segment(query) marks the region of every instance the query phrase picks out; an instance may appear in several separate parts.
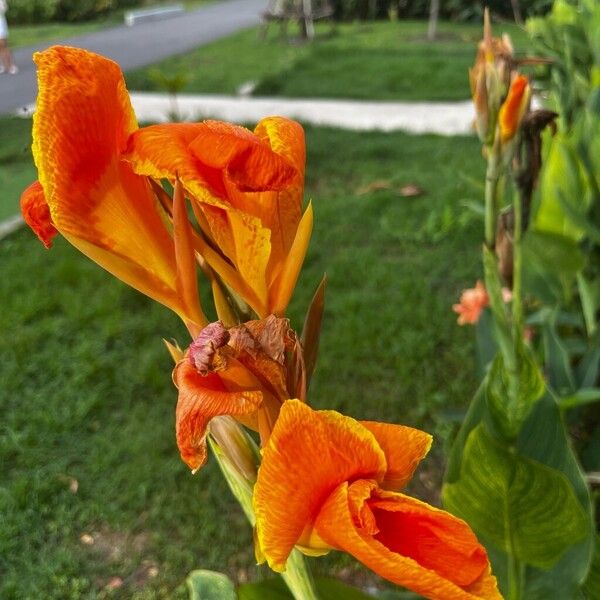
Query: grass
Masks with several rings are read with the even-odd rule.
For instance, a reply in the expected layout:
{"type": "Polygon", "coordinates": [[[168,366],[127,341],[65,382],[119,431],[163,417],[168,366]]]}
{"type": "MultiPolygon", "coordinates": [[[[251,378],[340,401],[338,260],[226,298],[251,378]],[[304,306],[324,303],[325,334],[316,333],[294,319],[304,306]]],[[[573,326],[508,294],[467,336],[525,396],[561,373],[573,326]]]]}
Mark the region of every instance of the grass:
{"type": "Polygon", "coordinates": [[[19,210],[19,199],[21,191],[36,178],[36,172],[31,160],[31,120],[14,117],[0,117],[0,221],[16,214],[19,210]]]}
{"type": "MultiPolygon", "coordinates": [[[[0,487],[0,597],[8,599],[132,598],[137,599],[186,598],[183,580],[192,568],[222,569],[239,581],[261,577],[265,572],[254,565],[250,531],[212,462],[194,478],[178,459],[173,430],[175,395],[169,376],[171,365],[160,336],[185,340],[184,330],[173,315],[110,277],[60,239],[48,254],[26,229],[0,242],[0,381],[0,463],[4,465],[0,487]],[[120,576],[123,586],[110,592],[110,580],[120,576]]],[[[450,307],[462,287],[473,282],[479,271],[479,224],[463,218],[460,200],[475,195],[458,173],[484,174],[476,139],[351,132],[308,127],[307,196],[313,198],[316,220],[311,249],[289,313],[295,326],[300,326],[304,309],[323,271],[328,271],[329,284],[320,360],[311,390],[311,402],[317,407],[335,408],[359,418],[389,420],[424,427],[438,434],[432,457],[426,460],[411,489],[432,499],[440,479],[443,445],[451,426],[440,416],[447,407],[464,407],[476,384],[472,371],[472,330],[457,327],[450,307]],[[418,197],[402,197],[396,189],[411,182],[426,192],[418,197]],[[371,192],[373,182],[387,182],[391,189],[371,192]]],[[[351,559],[335,556],[313,561],[320,571],[329,571],[348,580],[365,583],[366,574],[351,559]]]]}
{"type": "MultiPolygon", "coordinates": [[[[10,27],[10,44],[13,49],[20,47],[61,40],[76,36],[91,33],[103,29],[123,24],[124,10],[119,10],[97,19],[90,21],[70,23],[64,22],[48,23],[32,25],[14,25],[10,27]]],[[[206,4],[209,0],[186,0],[184,4],[188,10],[195,8],[202,4],[206,4]]],[[[165,2],[156,2],[155,4],[165,5],[165,2]]]]}
{"type": "MultiPolygon", "coordinates": [[[[151,70],[157,68],[169,74],[182,73],[189,79],[184,92],[234,94],[240,85],[250,80],[258,83],[254,95],[302,97],[329,97],[377,100],[465,100],[469,95],[467,72],[473,62],[476,42],[481,38],[481,28],[478,24],[441,23],[439,41],[430,44],[425,38],[426,22],[403,21],[395,22],[341,24],[332,32],[328,25],[319,26],[317,39],[311,44],[291,45],[280,39],[274,30],[264,42],[258,39],[258,30],[248,30],[180,56],[171,58],[151,67],[130,72],[126,77],[131,90],[153,90],[158,88],[151,75],[151,70]]],[[[523,51],[526,46],[526,35],[514,26],[507,26],[497,31],[508,30],[513,37],[517,48],[523,51]]]]}

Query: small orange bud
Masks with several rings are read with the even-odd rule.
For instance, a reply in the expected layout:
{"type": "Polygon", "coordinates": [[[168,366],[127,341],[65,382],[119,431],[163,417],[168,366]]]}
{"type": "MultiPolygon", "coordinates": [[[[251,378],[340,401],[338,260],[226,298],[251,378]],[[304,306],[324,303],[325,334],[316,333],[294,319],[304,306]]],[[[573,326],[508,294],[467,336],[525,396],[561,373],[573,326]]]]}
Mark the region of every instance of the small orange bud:
{"type": "Polygon", "coordinates": [[[512,82],[506,99],[500,108],[499,121],[501,139],[502,143],[508,142],[516,135],[529,103],[530,95],[530,88],[528,78],[522,75],[517,75],[512,82]]]}

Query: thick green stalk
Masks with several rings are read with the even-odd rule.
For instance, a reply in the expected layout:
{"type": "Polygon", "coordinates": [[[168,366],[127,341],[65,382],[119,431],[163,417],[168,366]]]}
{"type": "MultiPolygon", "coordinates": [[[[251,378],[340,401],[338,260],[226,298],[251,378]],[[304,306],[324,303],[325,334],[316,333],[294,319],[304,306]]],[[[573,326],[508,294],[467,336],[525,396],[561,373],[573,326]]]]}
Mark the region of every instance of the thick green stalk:
{"type": "Polygon", "coordinates": [[[523,218],[523,206],[522,199],[519,193],[516,193],[514,199],[513,255],[513,277],[512,300],[513,332],[513,336],[515,345],[521,341],[523,333],[523,314],[522,291],[522,240],[523,218]]]}
{"type": "Polygon", "coordinates": [[[483,260],[484,264],[485,283],[490,299],[490,303],[494,320],[498,343],[506,365],[509,370],[515,371],[515,354],[511,340],[510,329],[508,324],[501,291],[502,286],[494,249],[495,245],[495,234],[499,204],[499,182],[502,169],[501,150],[498,134],[495,140],[488,150],[485,190],[485,243],[483,260]]]}
{"type": "Polygon", "coordinates": [[[497,140],[493,145],[488,147],[489,152],[488,156],[487,165],[485,187],[485,243],[490,250],[493,250],[495,243],[495,233],[498,209],[498,186],[501,168],[501,158],[497,140]]]}
{"type": "Polygon", "coordinates": [[[288,559],[286,566],[286,570],[280,574],[296,600],[319,600],[314,584],[312,575],[304,557],[297,549],[294,549],[288,559]]]}

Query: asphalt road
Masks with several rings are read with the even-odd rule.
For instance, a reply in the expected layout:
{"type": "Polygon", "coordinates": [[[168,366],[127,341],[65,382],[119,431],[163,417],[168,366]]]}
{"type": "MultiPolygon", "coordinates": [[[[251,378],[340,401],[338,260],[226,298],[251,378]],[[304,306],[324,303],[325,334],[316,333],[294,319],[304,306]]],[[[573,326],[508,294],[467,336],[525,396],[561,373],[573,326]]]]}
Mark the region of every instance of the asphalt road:
{"type": "MultiPolygon", "coordinates": [[[[259,23],[259,15],[266,5],[266,0],[224,0],[175,17],[139,24],[132,27],[121,26],[62,40],[61,44],[85,48],[109,57],[119,63],[123,70],[141,67],[189,50],[259,23]]],[[[14,53],[20,72],[15,76],[0,75],[0,114],[12,112],[33,102],[38,94],[34,65],[31,59],[32,53],[58,43],[54,41],[40,45],[17,49],[14,53]]]]}

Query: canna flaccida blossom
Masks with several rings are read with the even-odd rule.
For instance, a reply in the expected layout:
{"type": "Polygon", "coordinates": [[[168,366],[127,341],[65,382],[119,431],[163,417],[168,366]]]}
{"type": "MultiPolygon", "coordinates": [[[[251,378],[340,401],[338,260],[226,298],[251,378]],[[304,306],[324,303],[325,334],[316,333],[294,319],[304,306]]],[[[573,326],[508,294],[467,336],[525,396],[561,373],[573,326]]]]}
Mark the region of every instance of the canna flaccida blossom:
{"type": "MultiPolygon", "coordinates": [[[[305,142],[300,124],[278,116],[263,118],[253,130],[216,120],[138,127],[120,68],[110,60],[84,50],[59,46],[35,55],[38,72],[39,94],[33,129],[33,152],[39,178],[21,195],[23,217],[48,249],[57,234],[120,280],[174,311],[188,328],[189,340],[165,343],[174,360],[175,436],[182,460],[194,472],[202,472],[210,447],[257,533],[256,555],[282,574],[296,599],[314,598],[310,577],[296,576],[305,563],[288,560],[292,553],[322,554],[333,549],[349,553],[383,577],[432,599],[500,599],[486,552],[465,521],[400,492],[430,447],[431,435],[405,426],[355,420],[332,411],[316,411],[309,407],[309,382],[316,357],[323,307],[323,284],[309,307],[302,332],[296,333],[286,314],[308,247],[313,225],[313,205],[304,202],[305,142]],[[211,293],[217,320],[206,318],[213,313],[200,303],[202,285],[211,293]]],[[[515,123],[505,114],[502,135],[509,136],[515,123]]],[[[516,87],[508,109],[519,103],[516,87]]]]}

